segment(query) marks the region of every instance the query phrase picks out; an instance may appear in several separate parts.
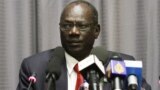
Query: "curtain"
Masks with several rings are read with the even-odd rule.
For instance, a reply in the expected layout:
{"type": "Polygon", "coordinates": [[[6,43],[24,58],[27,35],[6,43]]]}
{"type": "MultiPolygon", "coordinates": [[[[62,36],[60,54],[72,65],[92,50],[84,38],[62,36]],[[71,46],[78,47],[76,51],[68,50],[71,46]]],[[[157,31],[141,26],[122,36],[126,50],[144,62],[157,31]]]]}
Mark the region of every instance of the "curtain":
{"type": "MultiPolygon", "coordinates": [[[[61,45],[59,33],[59,19],[61,12],[65,5],[74,0],[0,0],[0,90],[13,90],[16,88],[18,81],[18,75],[20,66],[23,59],[29,56],[42,51],[53,48],[57,46],[61,45]]],[[[160,0],[86,0],[93,4],[97,8],[99,15],[99,22],[101,26],[101,32],[99,38],[95,41],[95,46],[102,46],[109,50],[125,53],[134,56],[138,60],[143,60],[143,77],[145,77],[148,83],[152,86],[152,90],[159,90],[160,86],[158,83],[158,77],[160,74],[160,0]]]]}

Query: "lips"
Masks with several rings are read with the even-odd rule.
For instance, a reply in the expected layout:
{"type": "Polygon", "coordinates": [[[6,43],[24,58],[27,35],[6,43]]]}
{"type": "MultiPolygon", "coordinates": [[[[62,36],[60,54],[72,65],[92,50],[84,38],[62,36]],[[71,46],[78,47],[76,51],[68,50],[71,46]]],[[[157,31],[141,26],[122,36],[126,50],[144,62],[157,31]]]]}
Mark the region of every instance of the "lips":
{"type": "Polygon", "coordinates": [[[78,45],[82,43],[80,42],[69,42],[69,44],[76,45],[78,45]]]}
{"type": "Polygon", "coordinates": [[[70,43],[70,45],[74,46],[78,46],[82,44],[80,43],[70,43]]]}
{"type": "Polygon", "coordinates": [[[82,44],[82,42],[80,41],[68,41],[68,44],[72,46],[77,46],[82,44]]]}
{"type": "Polygon", "coordinates": [[[82,41],[75,39],[77,40],[67,40],[68,43],[81,43],[82,41]]]}

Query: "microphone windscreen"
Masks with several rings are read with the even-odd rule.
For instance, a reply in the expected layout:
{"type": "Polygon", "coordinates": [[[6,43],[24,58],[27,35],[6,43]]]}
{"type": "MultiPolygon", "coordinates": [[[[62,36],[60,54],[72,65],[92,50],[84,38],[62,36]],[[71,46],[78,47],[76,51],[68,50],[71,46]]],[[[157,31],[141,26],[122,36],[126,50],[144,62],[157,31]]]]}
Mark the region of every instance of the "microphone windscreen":
{"type": "Polygon", "coordinates": [[[107,58],[108,58],[107,54],[108,52],[104,47],[100,47],[96,46],[98,47],[94,47],[91,52],[91,54],[92,54],[96,55],[99,60],[103,62],[101,63],[105,63],[107,58]]]}
{"type": "Polygon", "coordinates": [[[34,71],[32,74],[28,79],[28,81],[35,83],[36,83],[37,79],[36,81],[36,73],[34,71]]]}
{"type": "MultiPolygon", "coordinates": [[[[59,47],[61,46],[57,47],[56,47],[54,51],[53,55],[57,57],[61,60],[64,59],[64,51],[63,47],[59,47]]],[[[52,60],[52,59],[51,58],[51,60],[52,60]]]]}
{"type": "Polygon", "coordinates": [[[64,49],[62,47],[59,47],[55,48],[55,49],[51,58],[49,61],[47,69],[47,73],[51,73],[55,75],[56,79],[58,79],[61,73],[61,65],[64,59],[64,49]]]}

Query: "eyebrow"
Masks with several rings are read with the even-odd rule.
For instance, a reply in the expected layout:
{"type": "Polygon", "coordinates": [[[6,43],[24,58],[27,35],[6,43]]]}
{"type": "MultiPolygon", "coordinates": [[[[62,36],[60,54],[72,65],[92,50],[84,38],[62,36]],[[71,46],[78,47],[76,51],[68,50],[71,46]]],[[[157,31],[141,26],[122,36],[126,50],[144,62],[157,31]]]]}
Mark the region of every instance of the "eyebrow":
{"type": "Polygon", "coordinates": [[[60,22],[60,24],[62,23],[66,23],[73,24],[71,23],[82,24],[89,24],[94,22],[92,22],[80,21],[72,21],[68,20],[64,20],[60,22]]]}

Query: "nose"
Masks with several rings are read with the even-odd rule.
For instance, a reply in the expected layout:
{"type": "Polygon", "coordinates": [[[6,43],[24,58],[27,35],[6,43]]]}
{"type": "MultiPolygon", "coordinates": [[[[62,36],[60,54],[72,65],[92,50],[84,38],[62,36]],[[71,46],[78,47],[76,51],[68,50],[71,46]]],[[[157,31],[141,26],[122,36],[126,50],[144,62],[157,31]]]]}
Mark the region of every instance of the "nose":
{"type": "Polygon", "coordinates": [[[80,34],[80,30],[75,26],[69,31],[69,35],[79,35],[80,34]]]}

